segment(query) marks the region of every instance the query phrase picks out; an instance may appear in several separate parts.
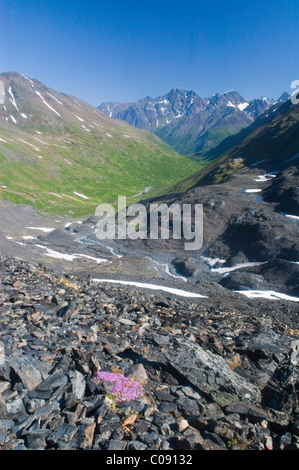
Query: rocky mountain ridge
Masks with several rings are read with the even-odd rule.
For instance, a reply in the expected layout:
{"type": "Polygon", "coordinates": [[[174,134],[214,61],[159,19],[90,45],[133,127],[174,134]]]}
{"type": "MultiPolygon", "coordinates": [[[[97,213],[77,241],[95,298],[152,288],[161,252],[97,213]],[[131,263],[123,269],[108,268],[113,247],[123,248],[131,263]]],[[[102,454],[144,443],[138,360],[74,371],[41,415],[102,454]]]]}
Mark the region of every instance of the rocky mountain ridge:
{"type": "Polygon", "coordinates": [[[126,104],[111,102],[101,104],[98,108],[108,116],[114,119],[125,121],[136,127],[153,131],[166,142],[179,152],[183,154],[197,153],[214,147],[224,138],[248,126],[258,117],[274,105],[286,101],[290,95],[286,93],[276,100],[263,97],[249,101],[245,99],[235,91],[229,91],[222,94],[218,93],[209,98],[202,98],[192,91],[186,91],[180,88],[170,90],[168,94],[153,99],[149,97],[142,99],[135,103],[126,104]]]}

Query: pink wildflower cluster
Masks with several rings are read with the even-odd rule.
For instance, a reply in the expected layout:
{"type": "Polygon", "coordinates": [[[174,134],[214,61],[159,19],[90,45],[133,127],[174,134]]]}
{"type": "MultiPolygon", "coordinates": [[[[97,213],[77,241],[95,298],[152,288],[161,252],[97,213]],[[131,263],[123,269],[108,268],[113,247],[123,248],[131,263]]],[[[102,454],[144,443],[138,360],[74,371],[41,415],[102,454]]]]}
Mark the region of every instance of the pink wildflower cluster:
{"type": "Polygon", "coordinates": [[[114,388],[112,393],[116,401],[120,402],[125,401],[131,401],[138,398],[142,396],[143,392],[143,388],[141,384],[126,377],[122,374],[118,373],[103,372],[99,371],[97,374],[97,379],[102,380],[106,380],[106,381],[114,383],[114,388]]]}

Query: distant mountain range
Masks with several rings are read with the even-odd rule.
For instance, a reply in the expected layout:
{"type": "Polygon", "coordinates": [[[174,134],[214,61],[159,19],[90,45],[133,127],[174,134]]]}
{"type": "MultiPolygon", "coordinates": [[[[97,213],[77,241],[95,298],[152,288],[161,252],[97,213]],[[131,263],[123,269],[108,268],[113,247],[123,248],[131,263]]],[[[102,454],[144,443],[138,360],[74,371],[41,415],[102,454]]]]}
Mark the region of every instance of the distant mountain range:
{"type": "Polygon", "coordinates": [[[137,128],[149,130],[153,132],[177,151],[182,154],[197,154],[205,152],[215,147],[225,138],[248,126],[258,117],[275,104],[286,101],[290,97],[289,93],[284,93],[276,100],[265,97],[258,98],[251,101],[245,99],[235,91],[229,91],[222,94],[218,93],[211,98],[202,98],[192,91],[187,91],[177,88],[172,90],[167,94],[154,99],[147,97],[135,103],[122,104],[115,102],[103,103],[97,108],[111,118],[125,121],[137,128]]]}
{"type": "MultiPolygon", "coordinates": [[[[208,185],[222,183],[229,179],[235,174],[247,167],[252,169],[256,168],[260,168],[270,172],[281,172],[292,166],[298,166],[299,160],[299,105],[292,104],[291,99],[272,107],[265,113],[260,116],[249,126],[233,136],[227,138],[222,141],[219,146],[206,154],[207,166],[189,179],[178,186],[175,191],[182,191],[187,188],[197,185],[208,185]]],[[[293,183],[295,194],[299,194],[298,188],[293,183]]],[[[299,198],[297,211],[299,210],[299,198]]]]}
{"type": "Polygon", "coordinates": [[[178,154],[153,134],[133,127],[124,122],[112,120],[92,106],[77,98],[50,89],[40,82],[15,72],[0,74],[5,90],[5,103],[0,105],[0,197],[15,202],[30,204],[41,210],[64,214],[78,214],[93,213],[97,204],[114,201],[120,195],[134,196],[143,194],[145,190],[153,194],[165,191],[168,186],[173,184],[184,176],[192,174],[200,167],[189,159],[178,154]]]}
{"type": "Polygon", "coordinates": [[[235,166],[230,163],[242,161],[245,165],[255,164],[258,160],[266,160],[267,168],[282,163],[298,154],[298,111],[285,94],[276,101],[263,98],[249,102],[234,91],[218,94],[209,99],[202,99],[194,93],[177,89],[156,100],[146,99],[133,106],[123,105],[122,113],[139,116],[146,130],[135,127],[120,119],[115,119],[117,106],[113,107],[106,105],[106,114],[79,99],[51,89],[40,82],[15,72],[0,74],[5,90],[5,102],[0,107],[0,197],[13,202],[29,204],[43,211],[55,213],[80,215],[93,213],[98,203],[115,201],[118,195],[125,195],[135,201],[143,197],[155,197],[179,187],[188,188],[199,181],[215,183],[221,181],[234,172],[235,166]],[[197,151],[206,168],[172,149],[170,144],[182,153],[197,151]]]}

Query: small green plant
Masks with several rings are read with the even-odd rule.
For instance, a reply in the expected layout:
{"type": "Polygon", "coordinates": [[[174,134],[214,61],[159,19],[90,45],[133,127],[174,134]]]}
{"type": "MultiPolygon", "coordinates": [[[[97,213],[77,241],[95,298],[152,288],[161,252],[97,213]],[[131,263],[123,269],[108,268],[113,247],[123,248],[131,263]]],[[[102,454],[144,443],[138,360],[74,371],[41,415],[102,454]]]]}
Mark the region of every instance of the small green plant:
{"type": "Polygon", "coordinates": [[[238,443],[238,439],[237,438],[233,438],[233,439],[228,441],[227,443],[227,447],[230,449],[235,445],[238,443]]]}

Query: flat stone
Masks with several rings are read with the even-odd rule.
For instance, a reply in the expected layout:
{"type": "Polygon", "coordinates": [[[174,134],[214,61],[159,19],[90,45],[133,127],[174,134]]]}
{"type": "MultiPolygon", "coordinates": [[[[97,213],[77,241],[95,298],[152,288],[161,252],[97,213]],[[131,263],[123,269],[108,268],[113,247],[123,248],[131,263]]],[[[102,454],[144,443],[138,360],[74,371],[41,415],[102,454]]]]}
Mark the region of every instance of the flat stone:
{"type": "Polygon", "coordinates": [[[148,376],[146,371],[143,365],[141,364],[134,364],[136,365],[131,366],[128,372],[128,376],[131,378],[136,380],[143,384],[147,382],[148,380],[148,376]]]}
{"type": "Polygon", "coordinates": [[[18,397],[12,401],[7,403],[6,405],[7,413],[7,417],[10,418],[26,415],[26,409],[24,405],[23,400],[20,398],[18,397]]]}
{"type": "Polygon", "coordinates": [[[185,398],[179,398],[176,403],[177,403],[178,408],[181,413],[186,416],[198,416],[202,414],[202,410],[199,406],[196,401],[191,399],[185,398]]]}
{"type": "Polygon", "coordinates": [[[130,326],[133,326],[137,324],[133,321],[125,318],[119,318],[117,319],[119,323],[130,326]]]}
{"type": "Polygon", "coordinates": [[[174,396],[169,393],[168,393],[163,390],[157,390],[153,393],[155,393],[155,395],[159,400],[164,401],[173,402],[174,400],[174,396]]]}
{"type": "Polygon", "coordinates": [[[240,375],[231,370],[225,361],[222,357],[205,350],[201,347],[185,338],[183,339],[174,338],[174,346],[169,348],[165,355],[170,364],[181,374],[185,377],[199,390],[205,394],[210,395],[214,392],[218,393],[220,389],[229,393],[233,393],[238,397],[242,399],[246,398],[255,403],[260,403],[261,399],[261,394],[258,388],[254,385],[250,383],[240,375]]]}
{"type": "Polygon", "coordinates": [[[83,398],[85,394],[86,383],[84,377],[80,372],[76,370],[74,373],[74,375],[71,380],[72,387],[73,393],[77,398],[79,400],[83,398]]]}
{"type": "Polygon", "coordinates": [[[78,448],[83,449],[91,448],[93,443],[94,434],[96,426],[96,424],[93,418],[89,418],[91,419],[85,419],[80,425],[78,430],[77,439],[78,448]]]}
{"type": "Polygon", "coordinates": [[[110,451],[122,451],[126,449],[127,443],[128,442],[124,441],[112,439],[111,441],[110,439],[107,450],[110,451]]]}
{"type": "Polygon", "coordinates": [[[42,366],[38,368],[38,362],[31,358],[27,357],[23,357],[13,358],[13,357],[7,359],[8,364],[15,373],[19,378],[27,390],[32,390],[40,384],[43,380],[43,376],[41,370],[43,370],[42,366]]]}
{"type": "Polygon", "coordinates": [[[164,401],[160,403],[159,409],[162,411],[168,413],[176,413],[178,409],[177,405],[175,403],[167,402],[168,401],[164,401]]]}
{"type": "Polygon", "coordinates": [[[138,451],[147,449],[147,448],[146,444],[142,443],[143,442],[137,441],[136,440],[128,443],[128,449],[131,450],[136,450],[138,451]]]}
{"type": "Polygon", "coordinates": [[[225,409],[226,413],[237,413],[240,415],[244,416],[249,417],[258,421],[265,420],[269,420],[269,414],[261,408],[260,408],[249,403],[237,402],[227,406],[225,409]]]}
{"type": "Polygon", "coordinates": [[[46,439],[51,432],[49,429],[35,429],[37,430],[30,431],[27,433],[26,438],[27,447],[32,450],[41,449],[46,449],[47,446],[46,439]]]}
{"type": "Polygon", "coordinates": [[[69,424],[63,424],[50,433],[46,440],[48,444],[52,447],[54,446],[60,448],[64,447],[63,444],[71,441],[77,433],[78,429],[77,427],[69,424]]]}
{"type": "Polygon", "coordinates": [[[61,373],[55,373],[57,374],[50,375],[33,390],[28,394],[30,398],[49,399],[50,397],[54,398],[56,396],[54,395],[55,389],[59,394],[63,392],[68,380],[68,375],[61,373]]]}

